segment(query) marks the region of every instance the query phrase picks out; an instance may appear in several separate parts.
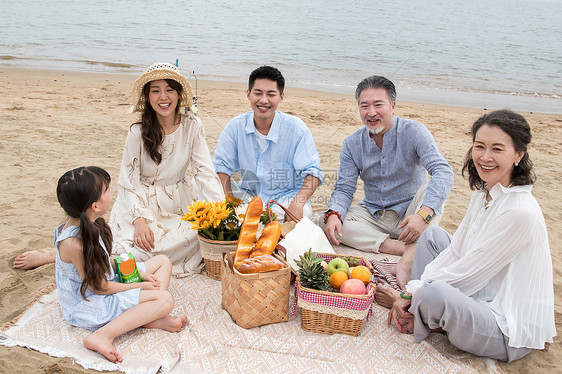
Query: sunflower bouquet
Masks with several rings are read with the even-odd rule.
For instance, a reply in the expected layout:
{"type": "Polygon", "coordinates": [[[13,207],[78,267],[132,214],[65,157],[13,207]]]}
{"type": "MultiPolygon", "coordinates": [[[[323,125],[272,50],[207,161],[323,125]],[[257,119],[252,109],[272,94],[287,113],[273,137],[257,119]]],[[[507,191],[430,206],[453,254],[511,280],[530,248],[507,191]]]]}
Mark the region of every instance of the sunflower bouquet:
{"type": "Polygon", "coordinates": [[[220,241],[230,241],[238,239],[240,232],[242,217],[236,213],[236,208],[242,204],[242,200],[227,195],[224,200],[219,202],[195,201],[188,207],[188,211],[181,219],[191,223],[191,229],[198,231],[199,235],[206,239],[220,241]]]}
{"type": "MultiPolygon", "coordinates": [[[[188,212],[180,219],[190,222],[192,230],[197,230],[199,235],[209,240],[220,241],[229,241],[238,240],[242,223],[247,206],[242,200],[232,196],[226,195],[224,200],[219,202],[195,201],[188,208],[188,212]]],[[[258,234],[262,230],[264,226],[272,220],[277,220],[276,215],[272,212],[268,215],[265,210],[260,217],[260,223],[258,229],[258,234]]]]}

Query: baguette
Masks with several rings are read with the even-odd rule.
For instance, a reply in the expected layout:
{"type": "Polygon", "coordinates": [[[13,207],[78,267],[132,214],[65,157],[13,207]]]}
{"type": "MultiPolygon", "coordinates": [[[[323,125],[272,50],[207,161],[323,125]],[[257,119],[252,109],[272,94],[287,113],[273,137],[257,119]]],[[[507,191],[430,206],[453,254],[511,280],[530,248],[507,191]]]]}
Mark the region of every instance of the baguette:
{"type": "Polygon", "coordinates": [[[279,240],[281,233],[281,225],[278,220],[269,222],[263,230],[261,235],[255,244],[254,248],[249,257],[251,258],[263,255],[271,255],[273,252],[279,240]]]}
{"type": "Polygon", "coordinates": [[[246,210],[245,216],[241,228],[234,259],[234,265],[235,267],[243,261],[248,258],[253,249],[254,242],[255,242],[258,225],[263,209],[263,201],[256,195],[250,202],[246,210]]]}
{"type": "Polygon", "coordinates": [[[246,259],[239,264],[239,265],[235,267],[237,271],[243,274],[247,274],[267,272],[284,268],[284,264],[282,262],[270,255],[264,255],[256,257],[246,259]]]}

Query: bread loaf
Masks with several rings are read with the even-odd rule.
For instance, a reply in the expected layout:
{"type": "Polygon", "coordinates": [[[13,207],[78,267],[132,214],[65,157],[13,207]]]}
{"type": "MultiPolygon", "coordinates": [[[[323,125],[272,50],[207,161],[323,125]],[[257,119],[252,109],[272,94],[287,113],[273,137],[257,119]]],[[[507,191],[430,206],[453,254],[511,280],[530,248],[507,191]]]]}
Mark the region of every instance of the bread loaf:
{"type": "Polygon", "coordinates": [[[263,210],[263,201],[256,195],[250,202],[246,210],[245,216],[241,228],[234,259],[234,265],[235,267],[243,261],[248,258],[253,249],[260,217],[263,210]]]}
{"type": "Polygon", "coordinates": [[[269,223],[265,226],[263,230],[261,235],[255,244],[254,248],[249,257],[251,258],[263,255],[271,255],[273,252],[279,240],[281,233],[281,224],[277,220],[269,223]]]}
{"type": "Polygon", "coordinates": [[[236,270],[244,274],[260,273],[265,272],[276,270],[284,268],[284,264],[282,262],[270,255],[263,255],[258,257],[248,258],[244,260],[237,266],[235,266],[236,270]]]}

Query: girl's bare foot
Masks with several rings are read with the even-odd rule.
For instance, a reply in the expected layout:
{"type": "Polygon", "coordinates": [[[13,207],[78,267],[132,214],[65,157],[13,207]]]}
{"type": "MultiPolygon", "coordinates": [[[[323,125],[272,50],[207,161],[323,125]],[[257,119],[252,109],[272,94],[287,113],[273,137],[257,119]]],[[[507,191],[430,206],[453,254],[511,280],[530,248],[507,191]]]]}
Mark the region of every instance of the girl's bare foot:
{"type": "Polygon", "coordinates": [[[378,285],[375,294],[375,298],[378,304],[388,309],[392,308],[393,302],[400,297],[400,293],[392,287],[386,286],[382,286],[378,285]]]}
{"type": "Polygon", "coordinates": [[[53,249],[49,250],[45,249],[43,250],[33,250],[27,251],[19,255],[15,258],[12,266],[16,269],[27,270],[35,268],[45,264],[50,263],[55,261],[55,250],[53,249]]]}
{"type": "Polygon", "coordinates": [[[101,335],[94,332],[83,339],[83,343],[86,348],[100,353],[105,357],[111,362],[115,363],[119,363],[123,361],[122,356],[118,353],[113,345],[112,340],[108,339],[101,335]]]}
{"type": "Polygon", "coordinates": [[[168,316],[160,318],[143,326],[143,327],[147,328],[152,329],[156,328],[171,332],[178,332],[182,330],[189,323],[185,315],[178,317],[173,317],[169,315],[168,316]]]}

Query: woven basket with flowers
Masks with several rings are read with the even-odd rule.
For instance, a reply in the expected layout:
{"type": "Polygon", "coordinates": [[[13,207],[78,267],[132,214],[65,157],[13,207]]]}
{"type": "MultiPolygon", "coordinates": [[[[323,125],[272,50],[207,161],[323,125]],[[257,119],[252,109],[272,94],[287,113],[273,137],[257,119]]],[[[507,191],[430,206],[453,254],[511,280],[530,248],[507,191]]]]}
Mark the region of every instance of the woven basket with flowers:
{"type": "MultiPolygon", "coordinates": [[[[235,251],[246,207],[243,203],[243,201],[232,196],[226,195],[225,200],[217,202],[195,201],[188,207],[188,211],[181,219],[191,223],[191,229],[196,230],[198,234],[198,238],[200,245],[201,254],[203,258],[207,275],[216,280],[221,280],[221,262],[223,253],[235,251]]],[[[264,213],[260,219],[260,224],[261,228],[269,222],[269,216],[264,213]]]]}

